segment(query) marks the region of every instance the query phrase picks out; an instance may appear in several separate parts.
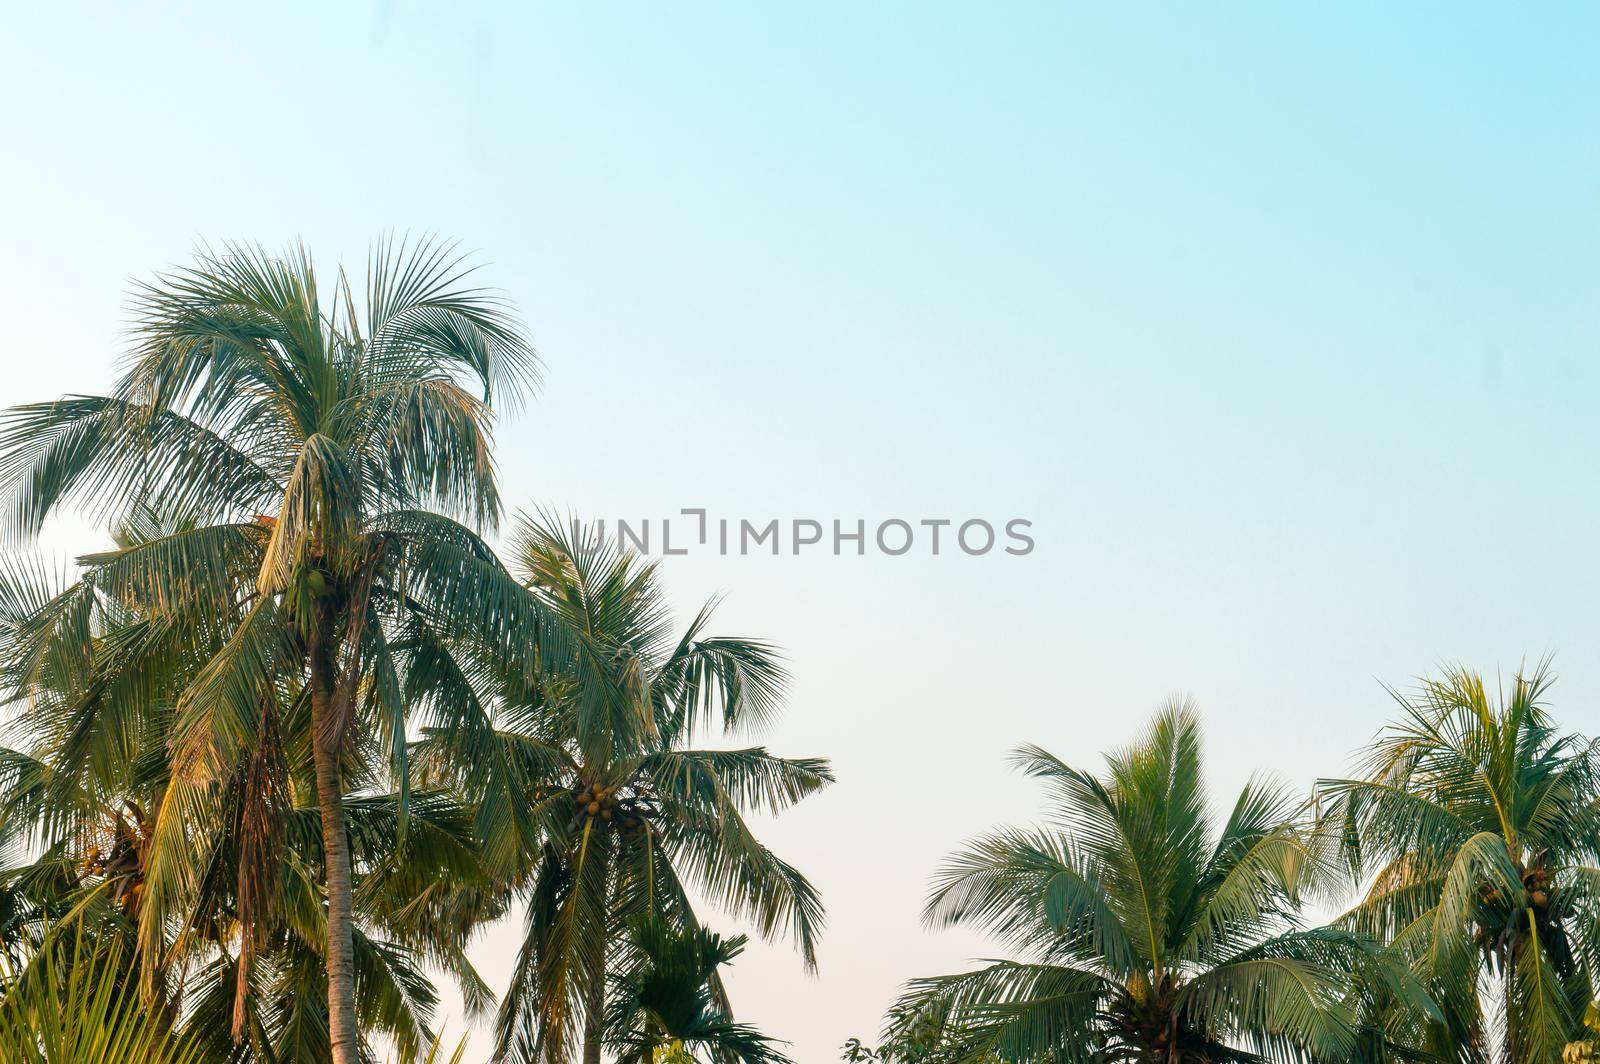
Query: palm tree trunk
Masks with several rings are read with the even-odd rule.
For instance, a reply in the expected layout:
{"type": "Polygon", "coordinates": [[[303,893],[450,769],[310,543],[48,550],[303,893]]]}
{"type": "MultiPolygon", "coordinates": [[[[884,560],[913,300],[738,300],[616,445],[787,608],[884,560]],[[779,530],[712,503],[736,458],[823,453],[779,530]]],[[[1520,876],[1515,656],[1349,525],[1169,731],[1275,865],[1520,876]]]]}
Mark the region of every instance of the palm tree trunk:
{"type": "Polygon", "coordinates": [[[328,940],[326,955],[329,1027],[332,1064],[359,1064],[360,1046],[354,997],[353,936],[351,861],[344,813],[340,761],[343,729],[336,717],[334,655],[319,631],[310,637],[310,687],[315,771],[323,838],[328,940]]]}
{"type": "Polygon", "coordinates": [[[604,1005],[604,977],[585,990],[585,1025],[583,1049],[583,1064],[601,1064],[601,1050],[602,1020],[604,1005]]]}
{"type": "MultiPolygon", "coordinates": [[[[603,933],[604,939],[600,945],[602,962],[600,966],[599,978],[583,989],[585,1017],[582,1064],[601,1064],[601,1045],[603,1033],[603,1017],[605,1002],[605,986],[612,943],[608,934],[603,933]]],[[[609,850],[601,850],[605,863],[602,867],[602,895],[609,900],[614,871],[609,850]]]]}

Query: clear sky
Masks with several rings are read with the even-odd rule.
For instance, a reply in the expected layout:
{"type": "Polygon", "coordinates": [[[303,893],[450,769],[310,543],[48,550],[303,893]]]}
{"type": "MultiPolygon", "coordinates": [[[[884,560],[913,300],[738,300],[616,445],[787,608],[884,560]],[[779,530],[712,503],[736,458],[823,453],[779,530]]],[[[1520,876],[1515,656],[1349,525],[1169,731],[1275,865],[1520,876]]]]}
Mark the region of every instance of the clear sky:
{"type": "MultiPolygon", "coordinates": [[[[968,935],[924,933],[916,915],[931,869],[966,835],[1035,815],[1038,795],[1006,772],[1004,751],[1030,740],[1084,765],[1132,736],[1159,699],[1186,690],[1202,705],[1217,792],[1266,769],[1299,786],[1338,770],[1389,712],[1383,689],[1452,659],[1491,669],[1556,651],[1558,710],[1571,727],[1600,731],[1596,496],[1600,195],[1600,10],[1589,4],[1147,4],[436,5],[378,4],[13,5],[0,31],[1,403],[104,389],[112,374],[130,281],[185,258],[198,240],[306,241],[324,263],[360,266],[372,236],[411,229],[458,237],[521,308],[549,368],[541,398],[499,432],[508,498],[615,520],[702,506],[735,518],[1029,517],[1038,546],[1030,556],[690,557],[665,562],[666,580],[685,609],[721,591],[723,628],[785,645],[796,676],[788,717],[766,739],[781,752],[832,756],[842,782],[763,831],[823,888],[831,916],[817,980],[786,949],[754,949],[731,973],[740,1016],[791,1042],[801,1064],[829,1060],[847,1035],[871,1036],[898,983],[993,951],[968,935]]],[[[497,983],[508,969],[517,929],[488,934],[476,953],[497,983]]],[[[64,524],[45,546],[73,554],[95,537],[64,524]]]]}

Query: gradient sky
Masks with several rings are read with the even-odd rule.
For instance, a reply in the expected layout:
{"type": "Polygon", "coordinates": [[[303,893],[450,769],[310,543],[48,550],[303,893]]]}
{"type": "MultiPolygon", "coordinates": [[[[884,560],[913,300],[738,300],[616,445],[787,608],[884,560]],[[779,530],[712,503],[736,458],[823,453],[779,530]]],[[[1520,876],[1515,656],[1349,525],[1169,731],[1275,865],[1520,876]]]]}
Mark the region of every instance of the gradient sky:
{"type": "MultiPolygon", "coordinates": [[[[539,401],[501,426],[499,451],[508,499],[615,520],[699,506],[736,518],[1030,517],[1039,546],[1029,557],[693,557],[665,562],[666,581],[684,610],[720,591],[722,629],[779,641],[796,673],[789,715],[766,739],[777,751],[833,757],[841,783],[762,830],[822,887],[831,915],[817,980],[785,948],[754,948],[730,974],[740,1016],[791,1042],[801,1064],[831,1060],[847,1035],[871,1036],[898,983],[996,949],[969,935],[925,933],[917,918],[930,871],[964,836],[1036,814],[1038,793],[1006,771],[1006,749],[1032,740],[1081,765],[1131,738],[1163,696],[1188,691],[1202,707],[1217,794],[1264,769],[1300,787],[1338,770],[1390,711],[1383,689],[1454,659],[1492,670],[1556,652],[1556,707],[1570,727],[1600,731],[1596,535],[1600,10],[1589,4],[1094,5],[455,5],[275,3],[255,17],[229,5],[15,5],[0,32],[1,404],[103,389],[112,377],[130,282],[185,258],[199,240],[307,241],[329,271],[341,259],[359,272],[370,238],[391,230],[456,237],[521,308],[549,369],[539,401]]],[[[476,953],[497,985],[507,973],[518,930],[487,933],[476,953]]],[[[66,521],[44,543],[69,556],[98,538],[66,521]]]]}

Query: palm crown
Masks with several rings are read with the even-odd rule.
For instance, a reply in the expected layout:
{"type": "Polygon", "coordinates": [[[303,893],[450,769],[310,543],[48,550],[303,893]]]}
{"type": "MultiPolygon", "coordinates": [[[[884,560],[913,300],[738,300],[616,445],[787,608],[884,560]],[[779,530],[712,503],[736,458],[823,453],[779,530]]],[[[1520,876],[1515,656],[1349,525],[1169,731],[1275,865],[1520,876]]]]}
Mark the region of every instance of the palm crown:
{"type": "Polygon", "coordinates": [[[972,924],[993,934],[1026,957],[913,983],[892,1014],[890,1040],[908,1059],[1037,1061],[1106,1060],[1199,1062],[1252,1059],[1256,1052],[1338,1058],[1354,1045],[1357,1016],[1351,988],[1356,975],[1378,963],[1365,942],[1345,931],[1298,928],[1294,917],[1301,893],[1316,880],[1317,866],[1295,803],[1278,789],[1253,783],[1244,789],[1220,828],[1207,815],[1202,787],[1198,726],[1187,704],[1165,707],[1140,743],[1109,759],[1103,778],[1071,767],[1035,746],[1019,749],[1016,763],[1050,787],[1055,824],[1049,829],[1005,829],[978,840],[952,858],[938,876],[925,915],[935,925],[972,924]]]}
{"type": "Polygon", "coordinates": [[[652,567],[615,550],[590,528],[526,523],[515,547],[517,567],[544,609],[570,637],[560,668],[527,669],[515,660],[483,660],[468,641],[438,648],[440,683],[421,695],[470,707],[458,727],[431,730],[418,747],[424,764],[438,766],[479,799],[484,851],[511,891],[527,899],[527,935],[501,1012],[500,1052],[522,1059],[564,1060],[581,1035],[585,1060],[599,1059],[607,964],[616,959],[628,921],[647,917],[679,930],[698,926],[691,890],[754,922],[764,934],[790,933],[810,965],[823,914],[816,892],[802,875],[760,843],[744,818],[749,811],[778,812],[832,782],[825,760],[778,758],[764,748],[698,749],[691,744],[704,730],[731,732],[761,724],[776,710],[785,675],[771,648],[757,641],[705,635],[710,610],[702,610],[684,633],[673,635],[652,567]]]}
{"type": "Polygon", "coordinates": [[[748,1025],[733,1022],[718,1002],[717,971],[737,958],[747,942],[743,935],[728,939],[702,927],[678,932],[656,921],[642,920],[631,925],[626,942],[631,960],[611,980],[611,992],[605,1020],[606,1042],[620,1064],[710,1064],[792,1064],[773,1042],[748,1025]]]}
{"type": "Polygon", "coordinates": [[[1497,1013],[1507,1061],[1555,1061],[1568,1038],[1574,1036],[1591,992],[1586,974],[1600,958],[1600,870],[1594,866],[1600,851],[1600,745],[1557,731],[1543,703],[1551,678],[1544,666],[1517,676],[1498,700],[1478,674],[1459,669],[1423,683],[1415,697],[1397,696],[1404,716],[1368,749],[1355,778],[1324,780],[1319,787],[1325,825],[1355,878],[1370,877],[1366,893],[1344,923],[1390,941],[1431,982],[1449,1021],[1432,1032],[1432,1051],[1481,1059],[1497,1013]],[[1498,976],[1501,1001],[1485,1000],[1498,976]]]}

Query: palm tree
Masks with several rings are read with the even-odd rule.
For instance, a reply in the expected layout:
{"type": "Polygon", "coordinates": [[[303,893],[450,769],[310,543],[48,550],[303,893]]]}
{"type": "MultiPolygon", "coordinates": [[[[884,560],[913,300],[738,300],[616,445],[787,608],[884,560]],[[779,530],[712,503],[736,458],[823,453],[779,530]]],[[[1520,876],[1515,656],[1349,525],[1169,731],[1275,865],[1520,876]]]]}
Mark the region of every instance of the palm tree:
{"type": "MultiPolygon", "coordinates": [[[[433,648],[454,669],[430,661],[431,686],[412,692],[414,699],[465,706],[455,727],[431,729],[418,745],[418,759],[478,799],[482,850],[509,890],[526,901],[526,933],[511,987],[501,1003],[497,1054],[519,1060],[565,1062],[580,1039],[585,1064],[600,1061],[606,973],[629,921],[645,917],[686,932],[698,926],[690,890],[753,922],[768,937],[788,930],[810,968],[823,913],[809,881],[759,842],[744,818],[748,812],[777,813],[828,784],[833,778],[824,759],[780,759],[762,747],[704,750],[693,745],[707,729],[734,735],[774,716],[786,675],[771,648],[758,641],[705,635],[710,606],[674,638],[653,567],[617,551],[592,529],[525,523],[514,549],[517,566],[548,615],[570,634],[571,648],[554,670],[548,657],[527,668],[518,661],[486,660],[467,645],[433,648]]],[[[728,1007],[714,975],[719,1008],[728,1007]]]]}
{"type": "Polygon", "coordinates": [[[1327,835],[1342,848],[1352,878],[1371,877],[1364,897],[1345,919],[1346,926],[1390,941],[1434,987],[1449,1022],[1433,1030],[1435,1052],[1486,1060],[1493,1019],[1498,1013],[1504,1059],[1513,1064],[1555,1062],[1567,1040],[1577,1035],[1600,950],[1600,818],[1600,745],[1558,731],[1542,702],[1553,678],[1543,663],[1530,674],[1518,673],[1504,693],[1491,693],[1480,675],[1458,667],[1436,680],[1424,680],[1413,698],[1395,694],[1403,715],[1365,752],[1355,778],[1324,780],[1319,786],[1327,835]]]}
{"type": "Polygon", "coordinates": [[[1280,789],[1253,783],[1244,789],[1219,830],[1208,815],[1202,789],[1199,729],[1187,703],[1164,706],[1141,742],[1110,758],[1103,778],[1071,767],[1036,746],[1018,749],[1016,764],[1048,783],[1053,800],[1051,829],[1002,829],[967,846],[940,871],[924,915],[932,926],[968,924],[984,929],[1025,956],[963,973],[915,980],[890,1014],[889,1040],[902,1058],[927,1061],[1129,1061],[1186,1064],[1258,1060],[1257,1054],[1347,1059],[1356,1039],[1356,1008],[1349,990],[1356,976],[1383,979],[1399,993],[1416,996],[1400,971],[1387,971],[1370,945],[1349,931],[1299,927],[1296,914],[1304,890],[1315,883],[1317,867],[1296,802],[1280,789]]]}
{"type": "MultiPolygon", "coordinates": [[[[170,534],[85,561],[94,574],[78,599],[61,604],[53,620],[63,632],[86,623],[88,598],[137,596],[157,606],[147,640],[186,639],[178,630],[201,622],[224,639],[177,697],[169,732],[179,762],[155,820],[144,890],[153,895],[179,891],[194,871],[181,857],[186,826],[215,817],[218,776],[256,750],[267,763],[280,763],[281,706],[305,707],[321,825],[330,1032],[335,1064],[354,1064],[360,1049],[355,997],[351,850],[344,800],[352,734],[371,732],[387,742],[404,824],[409,789],[401,649],[424,630],[472,628],[485,639],[536,640],[528,599],[500,568],[473,529],[493,525],[499,512],[490,449],[490,398],[517,394],[531,371],[533,356],[498,300],[463,286],[457,262],[439,245],[378,247],[368,271],[364,306],[358,304],[342,274],[326,305],[305,251],[279,259],[247,247],[200,255],[198,264],[160,277],[139,290],[133,352],[113,394],[14,408],[0,434],[0,482],[12,492],[11,526],[33,535],[52,511],[74,500],[88,500],[97,512],[125,516],[145,508],[182,519],[170,534]]],[[[140,931],[147,966],[154,967],[161,931],[147,915],[140,931]]]]}
{"type": "MultiPolygon", "coordinates": [[[[26,699],[8,729],[20,745],[0,750],[0,841],[33,856],[0,870],[0,943],[14,956],[33,956],[46,927],[71,927],[134,956],[141,924],[161,930],[159,987],[192,987],[184,1001],[212,1058],[229,1058],[234,1041],[248,1044],[267,1060],[329,1060],[322,942],[327,938],[314,873],[322,858],[306,713],[278,706],[281,742],[261,745],[218,776],[217,817],[186,825],[184,861],[194,870],[188,891],[152,895],[146,888],[154,849],[154,816],[173,780],[173,752],[166,740],[173,702],[189,680],[147,645],[143,635],[154,627],[143,603],[85,596],[79,583],[61,591],[25,562],[0,567],[0,654],[15,694],[26,699]],[[90,639],[35,645],[40,620],[75,602],[88,602],[90,639]],[[21,669],[43,657],[27,683],[19,682],[21,669]],[[259,755],[275,751],[285,756],[276,766],[259,755]]],[[[363,1030],[383,1034],[408,1053],[424,1043],[436,995],[422,965],[428,961],[456,974],[468,1000],[486,1008],[488,994],[464,957],[472,913],[456,909],[482,883],[464,810],[451,796],[419,791],[408,798],[409,824],[400,831],[397,798],[383,794],[347,799],[355,897],[354,946],[358,1019],[363,1030]]],[[[350,753],[355,765],[383,764],[382,752],[358,738],[350,753]]],[[[128,529],[120,537],[130,549],[138,541],[128,529]]],[[[186,657],[204,662],[216,647],[186,657]]]]}
{"type": "Polygon", "coordinates": [[[712,983],[719,969],[739,956],[747,941],[744,935],[726,939],[703,927],[681,932],[648,920],[634,923],[627,943],[632,961],[622,972],[611,977],[612,990],[605,1020],[605,1040],[619,1064],[791,1064],[771,1040],[748,1025],[735,1023],[717,1002],[719,995],[712,983]]]}

